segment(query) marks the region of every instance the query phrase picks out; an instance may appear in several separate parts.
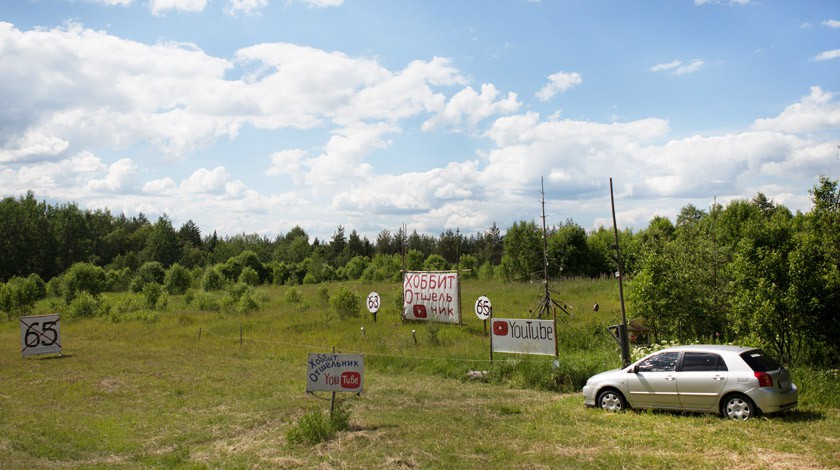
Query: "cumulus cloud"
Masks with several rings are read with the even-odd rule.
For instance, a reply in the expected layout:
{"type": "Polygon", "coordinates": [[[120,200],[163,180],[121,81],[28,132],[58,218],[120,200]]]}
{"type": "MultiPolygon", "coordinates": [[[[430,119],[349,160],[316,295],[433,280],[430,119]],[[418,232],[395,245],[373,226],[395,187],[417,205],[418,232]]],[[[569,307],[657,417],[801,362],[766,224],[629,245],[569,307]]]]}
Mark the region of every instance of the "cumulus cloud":
{"type": "Polygon", "coordinates": [[[576,72],[568,73],[561,71],[548,76],[549,83],[542,87],[536,94],[537,98],[543,101],[547,101],[552,98],[557,94],[568,90],[582,83],[582,78],[581,74],[576,72]]]}
{"type": "Polygon", "coordinates": [[[124,158],[110,165],[104,178],[100,179],[92,179],[86,183],[87,190],[94,192],[100,192],[121,193],[125,191],[130,191],[134,189],[133,184],[138,167],[132,159],[124,158]]]}
{"type": "Polygon", "coordinates": [[[25,135],[16,140],[10,141],[4,144],[4,148],[0,149],[0,163],[15,163],[45,159],[51,159],[63,153],[69,146],[69,142],[56,136],[45,135],[36,131],[27,131],[25,135]]]}
{"type": "Polygon", "coordinates": [[[828,27],[833,28],[840,28],[840,20],[830,19],[823,21],[822,24],[828,27]]]}
{"type": "Polygon", "coordinates": [[[421,128],[425,131],[431,131],[445,125],[457,128],[465,121],[470,128],[474,127],[481,121],[497,114],[507,114],[517,111],[521,105],[515,93],[510,93],[502,99],[498,99],[500,94],[493,84],[482,84],[480,95],[472,87],[468,86],[453,96],[439,113],[425,122],[421,128]]]}
{"type": "Polygon", "coordinates": [[[269,0],[229,0],[228,6],[225,8],[225,12],[235,17],[239,13],[243,13],[247,15],[251,14],[260,9],[267,7],[269,4],[269,0]]]}
{"type": "Polygon", "coordinates": [[[804,97],[797,103],[790,105],[776,117],[757,119],[753,124],[753,129],[760,130],[770,130],[789,133],[802,133],[815,131],[823,129],[840,127],[840,103],[834,97],[832,93],[824,90],[818,86],[812,86],[810,90],[810,94],[804,97]]]}

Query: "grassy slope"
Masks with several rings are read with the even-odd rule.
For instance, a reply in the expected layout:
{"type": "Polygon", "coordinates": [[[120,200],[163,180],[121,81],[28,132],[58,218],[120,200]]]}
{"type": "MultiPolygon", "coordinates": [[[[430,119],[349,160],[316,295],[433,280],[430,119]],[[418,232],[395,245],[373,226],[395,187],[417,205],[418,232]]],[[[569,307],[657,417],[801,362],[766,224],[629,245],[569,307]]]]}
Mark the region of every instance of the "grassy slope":
{"type": "MultiPolygon", "coordinates": [[[[615,415],[583,408],[580,394],[517,388],[515,373],[506,384],[464,382],[460,378],[464,370],[488,368],[484,327],[471,311],[475,297],[488,294],[498,317],[525,317],[542,296],[541,286],[467,282],[463,286],[464,327],[431,328],[426,324],[402,324],[397,317],[398,284],[351,285],[363,297],[373,288],[382,294],[384,306],[375,325],[369,317],[325,323],[325,309],[312,287],[302,288],[305,304],[290,306],[281,300],[286,288],[264,289],[267,307],[247,317],[189,310],[176,298],[157,323],[128,322],[115,324],[97,319],[61,320],[65,356],[21,359],[18,322],[0,322],[0,468],[69,467],[193,467],[453,468],[521,468],[688,467],[693,468],[840,467],[840,410],[835,407],[805,405],[792,413],[746,423],[732,423],[711,415],[634,412],[615,415]],[[306,353],[332,349],[366,352],[366,394],[352,400],[351,430],[340,433],[336,439],[310,448],[286,444],[284,434],[304,412],[329,407],[327,402],[303,395],[306,353]],[[417,330],[418,345],[413,342],[410,329],[417,330]]],[[[618,322],[617,288],[613,282],[562,283],[557,298],[576,307],[574,318],[557,317],[561,332],[561,362],[586,361],[598,369],[617,365],[616,347],[603,340],[603,325],[618,322]],[[590,307],[597,301],[603,307],[595,316],[590,307]]],[[[549,359],[528,356],[536,363],[549,359]]]]}

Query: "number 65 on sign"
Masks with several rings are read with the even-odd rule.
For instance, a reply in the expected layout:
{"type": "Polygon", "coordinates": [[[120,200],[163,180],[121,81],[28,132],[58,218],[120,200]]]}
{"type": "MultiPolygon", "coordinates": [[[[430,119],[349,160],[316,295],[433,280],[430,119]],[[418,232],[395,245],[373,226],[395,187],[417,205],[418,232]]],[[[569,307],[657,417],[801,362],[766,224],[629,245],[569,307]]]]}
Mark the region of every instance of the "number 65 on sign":
{"type": "Polygon", "coordinates": [[[59,314],[52,314],[47,315],[20,317],[21,337],[21,349],[23,357],[42,354],[57,353],[62,353],[60,335],[59,314]]]}

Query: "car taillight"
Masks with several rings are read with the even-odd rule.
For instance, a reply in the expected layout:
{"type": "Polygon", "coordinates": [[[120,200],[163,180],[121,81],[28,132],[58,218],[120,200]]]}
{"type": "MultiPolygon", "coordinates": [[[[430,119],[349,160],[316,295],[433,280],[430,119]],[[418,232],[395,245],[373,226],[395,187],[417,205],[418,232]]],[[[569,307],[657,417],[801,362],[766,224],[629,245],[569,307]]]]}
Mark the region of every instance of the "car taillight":
{"type": "Polygon", "coordinates": [[[764,372],[754,372],[755,377],[758,379],[760,387],[773,387],[773,382],[772,378],[768,373],[764,372]]]}

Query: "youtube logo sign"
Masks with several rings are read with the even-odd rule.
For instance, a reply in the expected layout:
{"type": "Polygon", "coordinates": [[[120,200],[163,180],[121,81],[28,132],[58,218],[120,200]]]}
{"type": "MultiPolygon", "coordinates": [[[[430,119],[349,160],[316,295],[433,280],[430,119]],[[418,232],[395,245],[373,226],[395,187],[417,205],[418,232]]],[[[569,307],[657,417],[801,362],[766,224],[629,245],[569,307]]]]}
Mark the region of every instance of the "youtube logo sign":
{"type": "Polygon", "coordinates": [[[508,322],[499,320],[501,321],[494,321],[492,329],[494,335],[499,336],[507,336],[509,332],[508,322]]]}

